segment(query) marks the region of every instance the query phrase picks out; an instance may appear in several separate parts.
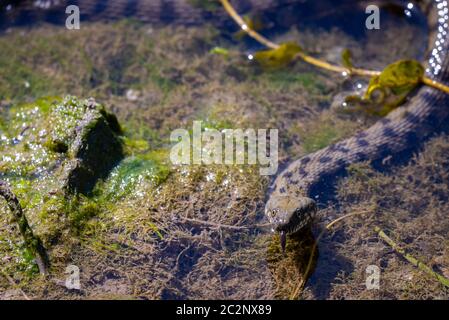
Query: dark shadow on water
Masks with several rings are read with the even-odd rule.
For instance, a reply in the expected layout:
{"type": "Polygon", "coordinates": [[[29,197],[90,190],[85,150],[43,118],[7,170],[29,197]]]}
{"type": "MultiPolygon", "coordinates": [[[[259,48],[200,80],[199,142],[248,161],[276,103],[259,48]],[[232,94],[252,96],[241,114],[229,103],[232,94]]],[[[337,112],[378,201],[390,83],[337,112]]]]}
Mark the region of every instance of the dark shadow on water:
{"type": "Polygon", "coordinates": [[[344,237],[344,233],[341,231],[336,231],[332,238],[325,237],[320,240],[318,247],[318,257],[315,268],[312,275],[308,278],[308,286],[311,290],[315,299],[328,299],[333,285],[338,279],[338,275],[342,273],[349,274],[354,271],[354,266],[347,258],[336,253],[334,244],[342,241],[344,237]]]}

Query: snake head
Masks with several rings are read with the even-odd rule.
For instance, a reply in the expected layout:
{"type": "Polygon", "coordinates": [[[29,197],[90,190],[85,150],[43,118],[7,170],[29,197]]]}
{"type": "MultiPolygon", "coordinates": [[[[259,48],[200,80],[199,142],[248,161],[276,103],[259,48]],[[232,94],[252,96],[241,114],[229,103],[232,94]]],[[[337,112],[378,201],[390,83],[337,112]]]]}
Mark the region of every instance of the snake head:
{"type": "Polygon", "coordinates": [[[313,220],[317,211],[317,206],[315,201],[310,198],[301,196],[283,195],[272,195],[266,205],[265,209],[265,213],[271,224],[272,224],[275,231],[280,233],[282,250],[285,251],[286,241],[286,234],[292,234],[299,231],[310,224],[313,220]]]}

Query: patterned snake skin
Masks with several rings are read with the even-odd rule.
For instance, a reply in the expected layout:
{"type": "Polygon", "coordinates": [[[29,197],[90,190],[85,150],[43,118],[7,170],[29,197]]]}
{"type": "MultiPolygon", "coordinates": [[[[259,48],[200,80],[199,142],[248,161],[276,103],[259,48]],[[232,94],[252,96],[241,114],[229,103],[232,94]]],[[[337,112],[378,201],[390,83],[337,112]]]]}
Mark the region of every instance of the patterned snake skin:
{"type": "MultiPolygon", "coordinates": [[[[281,235],[281,244],[285,249],[285,240],[286,234],[297,232],[311,222],[317,210],[315,199],[318,195],[316,186],[344,171],[350,164],[362,161],[383,159],[387,157],[410,149],[426,140],[449,116],[449,97],[446,93],[427,87],[422,87],[405,105],[397,109],[371,127],[356,134],[352,137],[325,148],[294,161],[278,176],[274,183],[272,192],[266,205],[265,212],[270,221],[281,235]]],[[[426,73],[429,77],[444,83],[449,82],[449,50],[448,5],[444,0],[422,1],[422,6],[427,8],[431,32],[429,51],[426,73]]]]}
{"type": "MultiPolygon", "coordinates": [[[[365,131],[360,132],[352,137],[294,161],[278,176],[273,185],[265,209],[266,216],[273,225],[275,230],[281,234],[281,243],[284,248],[286,235],[298,231],[311,222],[317,209],[315,200],[317,195],[316,186],[325,180],[344,172],[348,165],[361,161],[382,159],[388,156],[402,152],[423,142],[447,119],[449,114],[448,95],[438,90],[423,86],[405,105],[397,109],[365,131]]],[[[227,19],[223,11],[205,11],[191,5],[194,0],[80,0],[76,1],[54,0],[45,1],[11,1],[17,8],[9,13],[4,10],[0,12],[0,25],[5,22],[12,24],[17,20],[57,20],[58,14],[61,20],[66,17],[64,8],[69,4],[78,4],[83,19],[96,20],[130,16],[151,23],[165,23],[200,24],[206,22],[221,23],[227,19]],[[38,9],[39,6],[47,9],[38,9]]],[[[429,44],[429,59],[426,64],[428,76],[443,83],[449,83],[449,52],[448,4],[446,0],[423,0],[417,1],[428,17],[431,33],[429,44]]],[[[239,12],[251,9],[264,10],[277,5],[289,3],[296,0],[236,0],[231,2],[239,12]]]]}

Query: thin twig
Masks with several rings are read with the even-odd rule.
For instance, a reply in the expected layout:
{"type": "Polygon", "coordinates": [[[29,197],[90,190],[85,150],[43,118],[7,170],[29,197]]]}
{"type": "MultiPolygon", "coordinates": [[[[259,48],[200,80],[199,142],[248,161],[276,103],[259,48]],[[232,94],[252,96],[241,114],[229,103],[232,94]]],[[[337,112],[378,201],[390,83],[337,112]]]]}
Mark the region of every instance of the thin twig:
{"type": "Polygon", "coordinates": [[[422,80],[422,82],[428,86],[429,86],[444,92],[449,93],[449,86],[446,85],[424,76],[422,80]]]}
{"type": "MultiPolygon", "coordinates": [[[[310,64],[330,71],[352,75],[366,76],[370,77],[380,75],[381,71],[363,69],[361,68],[347,68],[340,66],[331,64],[327,62],[308,55],[303,52],[301,52],[296,55],[304,61],[310,64]]],[[[268,48],[273,49],[278,49],[280,46],[249,27],[242,18],[235,10],[228,0],[220,0],[221,3],[226,11],[231,17],[240,27],[245,32],[251,37],[268,48]]],[[[423,84],[434,88],[449,94],[449,86],[434,80],[424,75],[421,80],[423,84]]]]}
{"type": "Polygon", "coordinates": [[[271,41],[252,29],[247,25],[243,19],[235,10],[228,0],[220,0],[224,8],[227,12],[234,20],[240,27],[240,28],[255,40],[269,48],[274,49],[278,49],[279,45],[271,41]]]}
{"type": "Polygon", "coordinates": [[[39,268],[40,273],[44,275],[47,274],[47,269],[49,265],[49,261],[48,256],[44,247],[40,239],[34,235],[32,230],[24,214],[21,206],[15,194],[11,190],[8,185],[5,181],[0,180],[0,195],[6,200],[8,207],[9,207],[18,226],[20,233],[24,239],[25,245],[31,252],[34,256],[37,264],[39,268]]]}
{"type": "Polygon", "coordinates": [[[449,287],[449,279],[448,279],[434,271],[428,266],[421,261],[417,259],[411,255],[405,252],[405,250],[395,243],[391,238],[386,235],[384,231],[379,228],[380,227],[375,226],[374,229],[381,239],[385,241],[394,250],[401,255],[408,261],[413,265],[423,271],[429,275],[434,278],[442,284],[447,287],[449,287]]]}

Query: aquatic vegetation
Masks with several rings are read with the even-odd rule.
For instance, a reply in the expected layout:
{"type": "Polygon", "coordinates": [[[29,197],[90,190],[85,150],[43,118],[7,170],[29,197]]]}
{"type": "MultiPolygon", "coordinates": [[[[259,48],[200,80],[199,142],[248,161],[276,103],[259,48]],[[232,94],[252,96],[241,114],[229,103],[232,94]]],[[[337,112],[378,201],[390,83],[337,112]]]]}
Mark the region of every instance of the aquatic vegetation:
{"type": "MultiPolygon", "coordinates": [[[[448,291],[442,284],[418,269],[400,256],[389,254],[391,248],[382,241],[376,242],[367,239],[379,235],[374,230],[375,225],[389,234],[394,233],[394,241],[402,244],[406,252],[448,278],[449,274],[447,268],[448,257],[446,234],[447,222],[443,217],[448,208],[447,198],[448,184],[447,161],[448,143],[446,135],[433,139],[420,154],[413,157],[413,161],[402,167],[395,167],[395,174],[380,173],[365,162],[354,167],[348,179],[340,183],[338,189],[338,197],[344,208],[340,215],[361,212],[365,213],[348,218],[342,228],[346,238],[342,244],[334,245],[326,236],[320,247],[326,247],[346,257],[359,257],[350,259],[354,265],[354,269],[340,278],[346,286],[336,286],[332,293],[333,297],[361,296],[368,299],[389,297],[399,299],[421,298],[446,295],[448,291]],[[386,292],[362,292],[357,288],[365,275],[365,267],[381,257],[383,262],[381,268],[386,292]]],[[[339,263],[348,263],[342,259],[339,263]]]]}
{"type": "Polygon", "coordinates": [[[214,54],[218,54],[224,56],[224,57],[228,57],[229,55],[229,50],[221,47],[215,47],[210,50],[210,53],[214,54]]]}
{"type": "Polygon", "coordinates": [[[346,103],[352,105],[349,107],[356,107],[370,114],[384,116],[392,110],[403,103],[408,95],[419,85],[424,74],[424,68],[418,61],[410,60],[402,60],[389,65],[382,71],[380,75],[372,77],[369,83],[366,91],[363,97],[351,96],[346,98],[346,103]]]}
{"type": "Polygon", "coordinates": [[[107,199],[115,200],[128,196],[138,195],[143,192],[142,188],[142,184],[149,183],[153,185],[154,187],[164,182],[167,178],[170,172],[169,168],[163,165],[156,160],[153,160],[151,154],[144,155],[141,155],[129,157],[122,161],[111,173],[102,188],[107,199]]]}
{"type": "MultiPolygon", "coordinates": [[[[264,26],[261,17],[257,15],[245,15],[244,17],[243,15],[243,20],[249,29],[256,31],[262,30],[264,26]]],[[[247,34],[244,30],[240,30],[235,33],[234,34],[234,38],[238,40],[242,40],[247,34]]]]}
{"type": "Polygon", "coordinates": [[[282,69],[280,70],[273,70],[263,75],[258,76],[261,78],[268,78],[270,82],[273,86],[279,86],[280,88],[293,87],[298,86],[304,88],[313,92],[324,93],[326,90],[326,86],[319,80],[315,74],[308,72],[298,74],[290,72],[289,70],[282,69]]]}
{"type": "MultiPolygon", "coordinates": [[[[113,143],[119,143],[115,137],[119,130],[117,119],[92,100],[86,101],[69,96],[65,98],[51,97],[38,99],[37,102],[21,104],[9,108],[7,118],[10,124],[6,132],[2,132],[3,142],[0,146],[1,157],[0,164],[2,170],[0,178],[7,180],[11,185],[15,193],[5,193],[5,197],[11,200],[14,206],[10,205],[19,225],[19,229],[25,241],[25,248],[35,255],[43,256],[43,243],[47,245],[53,242],[63,230],[68,228],[79,229],[83,221],[92,217],[96,211],[92,203],[81,205],[74,204],[74,198],[65,192],[67,186],[76,186],[84,190],[85,184],[99,176],[85,175],[82,170],[93,171],[91,166],[95,166],[95,175],[108,166],[105,162],[113,162],[117,154],[111,155],[113,143]],[[92,152],[100,152],[103,164],[99,165],[92,157],[92,152]],[[102,143],[106,148],[95,145],[94,140],[102,143]],[[82,186],[75,183],[78,179],[82,180],[82,186]],[[87,144],[92,148],[86,151],[87,144]],[[29,215],[25,218],[24,211],[29,215]]],[[[47,264],[42,257],[39,267],[42,273],[47,264]]]]}
{"type": "Polygon", "coordinates": [[[348,49],[344,49],[342,53],[342,62],[343,66],[350,70],[351,69],[354,67],[352,61],[352,54],[350,50],[348,49]]]}
{"type": "MultiPolygon", "coordinates": [[[[60,154],[50,150],[52,148],[47,144],[49,133],[47,120],[58,122],[60,118],[59,116],[64,117],[64,114],[53,114],[52,120],[50,120],[50,106],[58,104],[62,101],[60,98],[45,98],[40,99],[33,103],[20,104],[9,109],[7,117],[9,124],[2,133],[4,138],[0,147],[3,155],[0,161],[0,167],[4,176],[26,176],[30,177],[38,174],[42,172],[44,167],[61,158],[60,154]]],[[[70,116],[64,119],[69,127],[71,126],[70,116]]],[[[74,118],[72,123],[77,122],[74,118]]]]}
{"type": "MultiPolygon", "coordinates": [[[[262,51],[262,56],[276,60],[273,56],[283,57],[278,54],[286,49],[285,44],[277,44],[264,37],[255,30],[251,29],[245,22],[243,18],[238,14],[228,0],[219,0],[227,12],[241,28],[244,31],[255,40],[269,48],[267,51],[262,51]],[[282,51],[276,51],[280,49],[282,51]]],[[[373,77],[379,76],[382,72],[351,67],[350,69],[346,66],[341,67],[313,57],[309,55],[299,47],[295,48],[296,54],[291,59],[298,57],[302,59],[303,61],[321,68],[327,70],[350,75],[355,75],[373,77]]],[[[444,92],[449,93],[449,86],[446,85],[433,80],[425,76],[424,71],[418,79],[418,83],[412,86],[414,87],[418,84],[424,84],[435,88],[444,92]]],[[[397,85],[398,87],[402,86],[403,76],[396,77],[398,78],[389,77],[390,81],[393,79],[398,82],[397,85]]],[[[348,52],[345,51],[344,64],[348,63],[348,52]]],[[[416,71],[416,66],[413,66],[412,73],[416,71]]],[[[397,66],[401,69],[401,62],[399,61],[397,66]]],[[[372,81],[377,81],[374,77],[372,81]]],[[[290,57],[289,53],[286,57],[290,57]]],[[[386,72],[389,73],[390,69],[386,72]]]]}
{"type": "MultiPolygon", "coordinates": [[[[156,47],[154,39],[140,24],[129,20],[125,20],[113,24],[103,25],[93,31],[92,27],[87,26],[74,33],[66,33],[66,29],[52,30],[50,37],[48,33],[49,27],[37,29],[30,33],[21,34],[19,29],[0,37],[0,46],[2,50],[0,57],[0,101],[10,101],[14,104],[37,99],[46,96],[63,96],[67,94],[86,97],[93,96],[97,98],[106,97],[112,93],[120,95],[130,88],[139,88],[148,84],[153,83],[162,90],[166,92],[179,85],[175,80],[165,76],[172,67],[165,59],[167,49],[156,47]]],[[[200,50],[201,44],[207,42],[212,30],[201,30],[203,36],[193,48],[184,47],[183,50],[200,50]]],[[[173,30],[167,33],[173,34],[173,30]]]]}
{"type": "Polygon", "coordinates": [[[301,47],[295,43],[290,42],[279,45],[280,46],[276,48],[263,51],[259,51],[254,54],[255,59],[262,67],[270,69],[274,69],[284,67],[291,63],[298,53],[302,51],[301,47]]]}
{"type": "Polygon", "coordinates": [[[47,253],[40,239],[34,235],[33,230],[31,229],[27,219],[17,198],[14,193],[12,193],[6,182],[0,180],[0,194],[6,201],[12,213],[12,217],[11,221],[15,222],[17,225],[20,233],[23,238],[24,245],[25,261],[30,262],[30,256],[36,260],[39,270],[42,274],[46,274],[49,262],[47,253]]]}
{"type": "MultiPolygon", "coordinates": [[[[279,245],[279,235],[275,235],[269,245],[267,251],[267,258],[270,269],[273,274],[276,287],[276,297],[280,299],[296,299],[297,296],[292,297],[292,294],[295,290],[296,284],[307,281],[304,277],[312,251],[311,250],[315,242],[313,236],[309,230],[298,234],[288,240],[285,253],[282,252],[279,245]]],[[[313,262],[316,263],[316,256],[313,262]]]]}
{"type": "MultiPolygon", "coordinates": [[[[271,297],[288,298],[302,275],[309,256],[311,242],[288,242],[288,258],[283,257],[276,241],[263,226],[262,213],[268,180],[260,177],[256,167],[185,166],[171,167],[167,161],[169,131],[179,128],[190,128],[192,120],[203,120],[204,128],[280,128],[283,133],[281,145],[282,158],[312,151],[352,132],[356,125],[353,121],[339,118],[332,112],[325,116],[320,116],[341,84],[341,74],[320,73],[300,63],[270,70],[253,67],[257,64],[235,50],[212,52],[211,48],[230,48],[236,44],[221,38],[213,38],[217,31],[205,25],[200,28],[160,27],[127,23],[87,24],[77,33],[60,32],[58,28],[34,29],[21,36],[25,39],[18,52],[26,51],[35,56],[32,39],[44,38],[37,48],[44,46],[38,68],[33,61],[21,58],[21,62],[42,79],[45,74],[55,75],[48,93],[61,94],[68,92],[81,96],[95,96],[116,113],[121,125],[124,160],[116,164],[111,174],[98,181],[91,195],[66,198],[59,191],[59,180],[45,174],[37,181],[11,171],[10,180],[33,228],[43,239],[52,259],[51,277],[65,279],[64,270],[68,263],[82,266],[85,297],[94,298],[107,296],[161,298],[267,298],[271,297]],[[61,66],[46,57],[59,57],[58,50],[64,50],[61,66]],[[125,46],[126,57],[118,51],[125,46]],[[128,89],[136,94],[127,96],[128,89]],[[77,57],[82,50],[85,57],[77,57]],[[108,72],[116,66],[117,72],[108,72]]],[[[36,266],[4,219],[6,213],[0,207],[0,254],[8,263],[3,271],[13,276],[30,296],[50,298],[81,298],[78,294],[51,283],[38,280],[36,266]],[[28,278],[28,271],[35,272],[28,278]]],[[[0,129],[7,137],[21,135],[21,123],[9,129],[7,116],[11,101],[6,101],[0,115],[0,129]]],[[[42,150],[62,161],[70,155],[63,145],[44,145],[42,140],[42,150]]],[[[4,89],[13,101],[29,101],[46,93],[47,89],[16,96],[4,89]]],[[[328,256],[338,258],[321,245],[318,259],[324,259],[324,264],[333,265],[334,261],[326,261],[328,256]]],[[[337,280],[331,282],[332,297],[337,296],[345,286],[337,280]]],[[[354,288],[358,288],[364,280],[356,273],[364,268],[362,264],[354,273],[354,288]]],[[[10,155],[22,150],[27,153],[26,141],[15,145],[10,155]]],[[[11,287],[0,274],[0,295],[11,287]]],[[[4,36],[11,44],[15,42],[13,32],[4,36]]],[[[59,136],[70,145],[72,140],[62,132],[59,136]]],[[[35,119],[46,118],[47,113],[38,114],[35,119]]],[[[9,161],[4,167],[14,166],[17,161],[9,161]]],[[[30,172],[34,169],[23,166],[23,173],[30,172]]],[[[407,281],[402,281],[401,288],[407,288],[407,281]]],[[[306,290],[304,297],[315,297],[306,290]]],[[[415,284],[422,287],[429,285],[424,282],[415,284]]],[[[358,258],[358,251],[348,257],[358,258]]],[[[417,294],[414,289],[409,291],[412,297],[417,294]]],[[[20,110],[14,102],[11,109],[20,110]]],[[[415,279],[422,280],[422,275],[416,274],[415,279]]],[[[21,79],[11,84],[20,86],[21,79]]],[[[354,250],[364,248],[353,244],[354,250]]],[[[0,157],[6,151],[0,147],[0,157]]]]}
{"type": "Polygon", "coordinates": [[[340,122],[332,117],[330,114],[323,114],[316,124],[312,124],[306,127],[298,128],[299,133],[302,140],[302,145],[301,145],[304,154],[308,154],[324,148],[340,140],[349,135],[357,128],[357,124],[349,124],[345,122],[340,122]]]}

